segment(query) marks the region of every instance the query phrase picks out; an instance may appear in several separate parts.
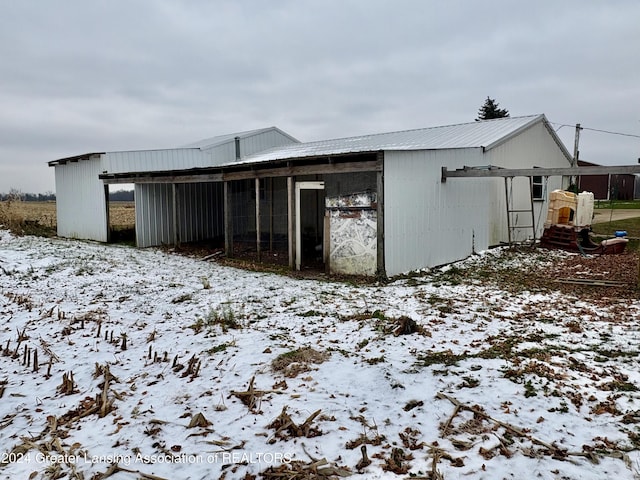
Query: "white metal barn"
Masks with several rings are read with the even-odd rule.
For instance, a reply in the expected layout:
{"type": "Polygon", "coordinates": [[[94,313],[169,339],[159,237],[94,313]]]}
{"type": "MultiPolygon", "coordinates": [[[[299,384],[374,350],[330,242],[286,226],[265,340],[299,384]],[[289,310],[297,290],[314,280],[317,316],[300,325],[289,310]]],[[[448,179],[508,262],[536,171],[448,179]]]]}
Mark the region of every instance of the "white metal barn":
{"type": "MultiPolygon", "coordinates": [[[[107,184],[98,178],[100,174],[139,171],[172,170],[214,166],[234,161],[242,154],[247,155],[273,147],[294,143],[299,141],[274,127],[214,137],[179,148],[170,149],[89,153],[48,162],[50,166],[55,167],[57,215],[57,232],[58,236],[109,242],[108,197],[107,184]]],[[[163,193],[154,191],[154,187],[136,185],[136,222],[141,227],[150,225],[146,220],[150,212],[145,213],[145,209],[159,210],[156,215],[161,215],[163,209],[172,208],[169,204],[174,200],[167,192],[160,202],[157,197],[163,193]]],[[[205,208],[211,194],[206,187],[198,192],[182,192],[177,195],[190,195],[189,199],[184,198],[182,203],[184,211],[181,218],[207,214],[195,211],[199,208],[205,208]]],[[[163,236],[157,232],[164,228],[162,224],[149,228],[143,228],[137,232],[139,246],[159,245],[174,242],[173,231],[166,231],[163,236]]],[[[204,223],[205,233],[215,227],[208,223],[204,223]]],[[[195,234],[183,240],[185,241],[200,239],[195,234]]]]}
{"type": "Polygon", "coordinates": [[[547,191],[563,187],[563,177],[536,176],[517,178],[459,178],[443,181],[443,167],[452,170],[468,167],[498,167],[510,169],[569,168],[572,158],[542,114],[307,143],[300,143],[275,128],[245,134],[266,136],[251,149],[244,146],[242,134],[223,136],[226,153],[218,156],[207,155],[207,145],[222,145],[216,141],[175,150],[92,154],[49,162],[55,166],[60,235],[108,240],[104,184],[135,183],[137,246],[147,246],[205,240],[224,247],[228,256],[256,256],[260,261],[285,262],[293,268],[323,268],[333,274],[390,275],[452,262],[502,242],[523,240],[540,236],[547,209],[547,191]],[[87,194],[86,206],[79,200],[87,194]]]}

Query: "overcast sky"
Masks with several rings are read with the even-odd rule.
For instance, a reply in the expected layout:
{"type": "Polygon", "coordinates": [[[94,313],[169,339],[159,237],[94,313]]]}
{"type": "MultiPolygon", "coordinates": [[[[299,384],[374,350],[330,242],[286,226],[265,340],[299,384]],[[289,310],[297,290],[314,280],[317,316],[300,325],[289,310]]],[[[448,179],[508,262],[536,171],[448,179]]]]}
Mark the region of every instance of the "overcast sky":
{"type": "MultiPolygon", "coordinates": [[[[217,135],[276,125],[302,142],[473,121],[488,95],[515,116],[545,113],[571,153],[576,123],[589,128],[640,135],[640,2],[636,0],[599,1],[539,0],[534,1],[326,0],[188,0],[0,0],[0,193],[14,189],[37,193],[55,190],[53,169],[46,162],[86,152],[175,147],[217,135]]],[[[640,156],[640,138],[582,130],[580,141],[580,158],[602,164],[635,164],[640,156]]]]}

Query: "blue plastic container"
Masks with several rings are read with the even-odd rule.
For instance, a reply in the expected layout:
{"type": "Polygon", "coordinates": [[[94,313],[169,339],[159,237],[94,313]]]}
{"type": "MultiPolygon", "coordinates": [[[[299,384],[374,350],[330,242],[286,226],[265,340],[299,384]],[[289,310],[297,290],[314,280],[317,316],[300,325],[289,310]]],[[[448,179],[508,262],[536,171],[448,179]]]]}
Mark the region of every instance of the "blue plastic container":
{"type": "Polygon", "coordinates": [[[626,231],[615,231],[615,237],[624,237],[628,235],[628,232],[626,231]]]}

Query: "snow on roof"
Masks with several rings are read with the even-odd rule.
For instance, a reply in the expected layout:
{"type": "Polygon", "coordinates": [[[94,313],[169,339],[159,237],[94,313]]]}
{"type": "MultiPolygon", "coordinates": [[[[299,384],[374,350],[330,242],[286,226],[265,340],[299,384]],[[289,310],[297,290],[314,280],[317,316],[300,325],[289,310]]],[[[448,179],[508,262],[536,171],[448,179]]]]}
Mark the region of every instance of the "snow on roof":
{"type": "Polygon", "coordinates": [[[254,163],[291,158],[307,157],[388,150],[411,150],[477,148],[490,148],[537,122],[547,120],[543,114],[529,116],[511,117],[452,125],[360,136],[294,144],[281,147],[277,147],[245,157],[239,161],[230,164],[254,163]]]}

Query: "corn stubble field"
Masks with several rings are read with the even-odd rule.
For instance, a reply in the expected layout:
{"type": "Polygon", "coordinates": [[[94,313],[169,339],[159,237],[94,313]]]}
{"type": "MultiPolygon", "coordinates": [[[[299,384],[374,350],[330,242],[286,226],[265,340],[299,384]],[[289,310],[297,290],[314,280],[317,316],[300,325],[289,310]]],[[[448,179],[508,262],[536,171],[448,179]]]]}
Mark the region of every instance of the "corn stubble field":
{"type": "MultiPolygon", "coordinates": [[[[55,235],[57,222],[56,211],[56,203],[52,201],[48,202],[26,202],[17,200],[0,201],[0,223],[15,231],[22,233],[43,235],[48,236],[55,235]]],[[[133,202],[115,202],[111,201],[109,207],[110,225],[113,230],[122,230],[134,228],[135,211],[133,202]]]]}
{"type": "MultiPolygon", "coordinates": [[[[622,255],[584,256],[540,249],[494,249],[450,265],[371,284],[298,278],[232,268],[201,255],[37,236],[16,236],[0,228],[0,317],[8,320],[0,328],[0,478],[111,480],[148,479],[340,480],[405,479],[434,480],[532,478],[581,480],[640,479],[640,297],[637,253],[633,247],[622,255]]],[[[0,204],[0,224],[14,223],[26,232],[30,224],[55,232],[55,203],[31,204],[0,204]]],[[[112,226],[128,215],[133,224],[133,205],[114,204],[112,226]]]]}

